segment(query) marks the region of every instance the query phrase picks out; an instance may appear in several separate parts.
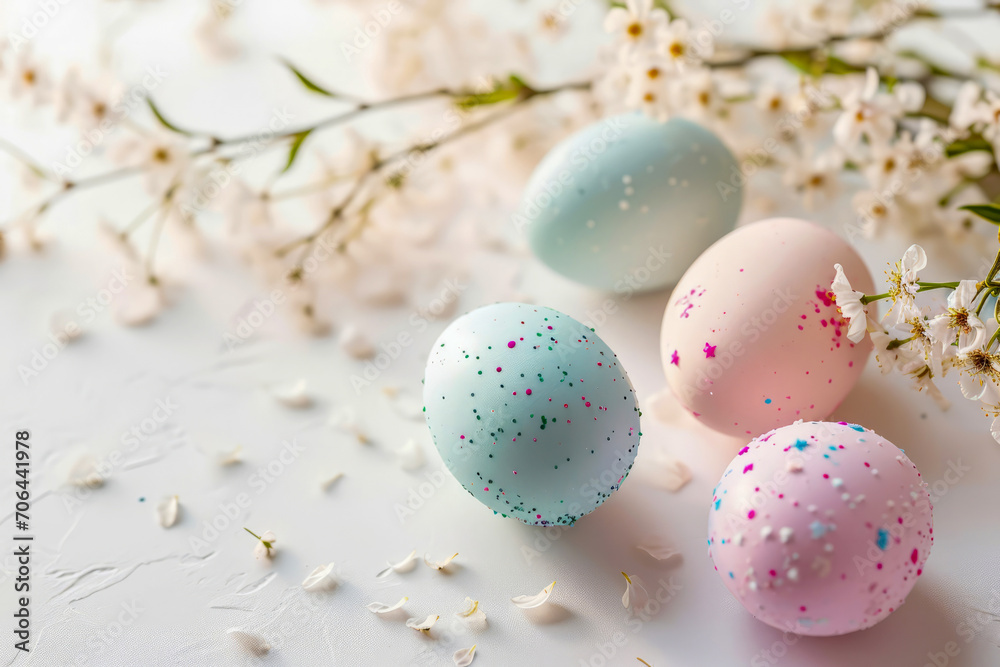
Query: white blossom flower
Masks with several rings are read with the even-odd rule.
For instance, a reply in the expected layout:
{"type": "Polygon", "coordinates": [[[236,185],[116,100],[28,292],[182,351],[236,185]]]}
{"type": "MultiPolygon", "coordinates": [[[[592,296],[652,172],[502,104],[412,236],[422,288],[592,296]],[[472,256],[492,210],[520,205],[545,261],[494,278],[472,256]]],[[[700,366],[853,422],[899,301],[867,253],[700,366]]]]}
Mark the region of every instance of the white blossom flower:
{"type": "Polygon", "coordinates": [[[706,39],[697,39],[686,19],[674,19],[662,27],[656,35],[659,52],[676,71],[683,71],[688,67],[700,65],[703,60],[711,56],[714,50],[714,46],[710,35],[706,30],[701,33],[706,39]]]}
{"type": "Polygon", "coordinates": [[[262,534],[258,535],[246,528],[243,529],[258,540],[253,552],[256,559],[264,557],[269,559],[274,557],[276,537],[272,531],[266,531],[262,534]]]}
{"type": "Polygon", "coordinates": [[[625,67],[624,74],[626,78],[625,105],[631,109],[640,109],[649,116],[662,122],[668,119],[674,110],[674,91],[678,83],[672,76],[667,64],[659,56],[636,60],[625,67]]]}
{"type": "Polygon", "coordinates": [[[11,99],[16,100],[24,98],[33,106],[37,107],[47,103],[52,99],[53,89],[53,84],[49,73],[33,55],[29,49],[25,49],[13,58],[11,63],[7,63],[9,81],[7,83],[7,91],[11,99]]]}
{"type": "Polygon", "coordinates": [[[920,288],[917,284],[919,278],[917,273],[927,266],[927,254],[921,246],[915,244],[910,246],[892,271],[887,272],[890,284],[889,291],[893,303],[886,315],[893,311],[895,315],[895,323],[898,324],[921,315],[915,305],[915,296],[920,288]]]}
{"type": "Polygon", "coordinates": [[[819,202],[828,202],[836,196],[840,188],[840,173],[844,163],[843,155],[835,149],[827,150],[814,157],[812,147],[808,146],[802,155],[789,161],[783,177],[784,184],[793,187],[802,193],[804,205],[809,210],[815,209],[819,202]]]}
{"type": "Polygon", "coordinates": [[[643,50],[654,50],[658,42],[657,35],[668,25],[668,16],[664,10],[653,7],[653,0],[626,0],[626,7],[613,7],[608,13],[604,22],[605,31],[616,35],[621,42],[621,53],[623,57],[628,58],[643,50]]]}
{"type": "Polygon", "coordinates": [[[979,291],[976,280],[963,280],[955,290],[948,296],[948,308],[946,312],[932,319],[928,325],[932,338],[936,339],[945,348],[951,347],[957,340],[957,353],[961,355],[966,354],[982,345],[986,337],[986,326],[979,317],[974,314],[976,305],[975,301],[979,291]]]}
{"type": "Polygon", "coordinates": [[[924,89],[916,84],[901,83],[895,87],[892,93],[881,92],[879,76],[875,68],[869,68],[863,84],[854,87],[842,99],[843,112],[834,126],[834,137],[838,144],[849,152],[854,153],[860,147],[862,139],[867,139],[870,144],[887,143],[895,134],[896,122],[905,112],[919,109],[924,103],[924,89]]]}
{"type": "Polygon", "coordinates": [[[964,396],[971,400],[983,400],[986,404],[995,405],[1000,402],[1000,355],[981,349],[974,349],[961,356],[955,361],[955,365],[959,371],[959,384],[964,396]]]}
{"type": "Polygon", "coordinates": [[[831,289],[833,293],[837,308],[849,323],[847,335],[848,339],[855,343],[859,342],[864,338],[867,327],[867,314],[864,303],[860,300],[866,295],[853,289],[847,277],[841,264],[837,263],[835,267],[836,275],[831,285],[831,289]]]}
{"type": "Polygon", "coordinates": [[[840,36],[845,34],[850,27],[854,6],[854,0],[797,0],[792,9],[783,11],[792,11],[791,24],[807,36],[815,40],[823,40],[830,36],[840,36]]]}
{"type": "Polygon", "coordinates": [[[109,158],[125,166],[138,168],[142,170],[145,177],[148,191],[154,195],[161,196],[172,186],[179,182],[191,164],[190,155],[176,135],[157,130],[148,134],[128,136],[117,140],[108,151],[109,158]]]}

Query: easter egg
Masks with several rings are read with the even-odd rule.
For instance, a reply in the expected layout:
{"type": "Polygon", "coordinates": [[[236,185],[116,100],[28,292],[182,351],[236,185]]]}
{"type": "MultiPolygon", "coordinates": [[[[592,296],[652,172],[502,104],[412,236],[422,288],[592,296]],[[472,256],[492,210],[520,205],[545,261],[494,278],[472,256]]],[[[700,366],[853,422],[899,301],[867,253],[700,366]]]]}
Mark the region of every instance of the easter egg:
{"type": "Polygon", "coordinates": [[[733,229],[741,206],[741,193],[730,189],[720,194],[718,183],[727,183],[738,167],[733,155],[711,131],[678,117],[664,123],[637,112],[609,118],[586,128],[557,145],[537,166],[526,188],[521,209],[514,217],[516,226],[526,230],[530,246],[537,257],[551,269],[579,283],[602,290],[652,290],[674,283],[706,247],[733,229]]]}
{"type": "Polygon", "coordinates": [[[843,422],[798,422],[763,434],[738,452],[716,488],[709,514],[709,551],[716,569],[729,591],[758,619],[778,629],[804,635],[839,635],[871,627],[900,607],[922,572],[933,542],[932,505],[926,486],[914,464],[895,445],[866,428],[843,422]]]}
{"type": "Polygon", "coordinates": [[[426,422],[445,465],[468,492],[496,513],[535,525],[569,525],[604,502],[620,486],[632,467],[639,441],[639,410],[631,383],[612,350],[585,325],[551,308],[515,303],[500,303],[477,309],[453,321],[434,344],[425,370],[424,395],[426,422]]]}
{"type": "Polygon", "coordinates": [[[835,263],[842,264],[855,290],[873,294],[872,279],[861,257],[839,236],[811,222],[785,218],[756,222],[733,231],[703,253],[679,281],[669,299],[661,328],[661,358],[669,386],[682,405],[708,427],[728,434],[753,436],[800,419],[826,419],[853,388],[872,349],[868,338],[856,344],[847,339],[847,324],[834,302],[830,287],[835,275],[835,263]]]}

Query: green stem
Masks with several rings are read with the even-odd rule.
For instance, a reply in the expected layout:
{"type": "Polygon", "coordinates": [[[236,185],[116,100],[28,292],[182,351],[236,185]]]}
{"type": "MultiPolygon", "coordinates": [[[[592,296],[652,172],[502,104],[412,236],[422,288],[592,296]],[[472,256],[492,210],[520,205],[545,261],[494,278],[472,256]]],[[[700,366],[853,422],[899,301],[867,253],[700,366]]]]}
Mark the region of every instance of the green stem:
{"type": "Polygon", "coordinates": [[[260,541],[262,538],[249,529],[245,527],[244,526],[244,530],[260,541]]]}
{"type": "Polygon", "coordinates": [[[893,350],[902,346],[917,339],[919,336],[914,336],[907,339],[895,339],[887,345],[887,350],[893,350]]]}
{"type": "Polygon", "coordinates": [[[860,300],[862,305],[866,305],[870,303],[890,297],[892,295],[889,293],[884,293],[876,295],[868,295],[862,296],[860,300]]]}
{"type": "Polygon", "coordinates": [[[937,289],[957,289],[960,283],[957,281],[953,282],[939,283],[925,282],[919,281],[916,283],[919,287],[918,292],[922,292],[937,289]]]}

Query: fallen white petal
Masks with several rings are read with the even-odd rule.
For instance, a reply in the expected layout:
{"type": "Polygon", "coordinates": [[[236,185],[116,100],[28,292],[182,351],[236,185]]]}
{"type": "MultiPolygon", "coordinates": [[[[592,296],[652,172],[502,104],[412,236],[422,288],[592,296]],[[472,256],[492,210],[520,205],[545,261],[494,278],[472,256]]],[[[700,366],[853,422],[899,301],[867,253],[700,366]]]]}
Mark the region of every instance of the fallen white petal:
{"type": "Polygon", "coordinates": [[[52,335],[59,339],[63,339],[67,342],[71,342],[80,338],[83,334],[84,330],[71,311],[65,310],[58,310],[51,316],[49,328],[52,335]]]}
{"type": "Polygon", "coordinates": [[[237,646],[251,655],[260,656],[266,655],[271,650],[271,645],[260,635],[237,628],[230,628],[225,632],[237,646]]]}
{"type": "Polygon", "coordinates": [[[669,559],[680,553],[678,550],[665,544],[657,538],[652,538],[645,542],[635,546],[655,559],[661,561],[669,559]]]}
{"type": "Polygon", "coordinates": [[[427,566],[433,569],[437,570],[441,570],[457,557],[458,553],[456,553],[443,560],[439,561],[433,561],[429,559],[427,555],[424,556],[424,561],[427,566]]]}
{"type": "Polygon", "coordinates": [[[318,591],[327,590],[333,587],[336,582],[334,571],[335,564],[332,561],[330,564],[317,566],[302,582],[303,589],[310,591],[318,591]]]}
{"type": "Polygon", "coordinates": [[[453,660],[456,667],[468,667],[473,661],[477,645],[475,645],[467,649],[461,649],[455,652],[453,656],[453,660]]]}
{"type": "Polygon", "coordinates": [[[163,308],[164,304],[161,292],[158,288],[144,281],[141,285],[131,285],[116,298],[114,309],[114,314],[117,321],[122,324],[129,326],[142,326],[152,321],[163,308]]]}
{"type": "Polygon", "coordinates": [[[423,632],[429,631],[435,624],[440,617],[436,615],[430,615],[422,621],[416,618],[411,618],[406,621],[406,626],[413,629],[423,632]]]}
{"type": "Polygon", "coordinates": [[[228,451],[221,451],[217,453],[217,463],[221,466],[225,466],[234,465],[242,462],[242,453],[243,449],[242,445],[238,444],[228,451]]]}
{"type": "Polygon", "coordinates": [[[620,572],[626,578],[626,588],[622,598],[622,603],[625,609],[629,609],[633,606],[640,607],[644,607],[648,600],[648,594],[639,577],[631,577],[624,572],[620,572]]]}
{"type": "Polygon", "coordinates": [[[679,490],[692,480],[692,476],[690,470],[683,462],[675,459],[668,459],[661,464],[659,476],[663,487],[668,491],[675,492],[679,490]]]}
{"type": "Polygon", "coordinates": [[[366,606],[368,610],[376,614],[386,614],[401,608],[408,601],[408,597],[404,597],[394,605],[390,606],[377,602],[373,602],[366,606]]]}
{"type": "Polygon", "coordinates": [[[426,458],[423,449],[419,443],[413,439],[409,439],[403,446],[396,450],[396,455],[400,466],[405,470],[412,471],[420,468],[424,466],[426,462],[426,458]]]}
{"type": "Polygon", "coordinates": [[[475,614],[484,612],[479,611],[479,601],[466,597],[465,602],[466,606],[463,610],[456,612],[456,616],[462,618],[467,618],[471,617],[475,614]]]}
{"type": "Polygon", "coordinates": [[[405,572],[411,570],[415,565],[417,554],[416,550],[414,550],[406,557],[397,563],[388,563],[388,567],[376,574],[376,578],[382,578],[394,572],[405,572]]]}
{"type": "Polygon", "coordinates": [[[307,379],[300,379],[295,382],[274,387],[271,391],[272,396],[279,402],[287,407],[295,409],[302,409],[308,407],[312,404],[312,400],[307,391],[307,379]]]}
{"type": "Polygon", "coordinates": [[[84,454],[74,462],[68,474],[68,479],[69,483],[75,486],[83,488],[98,488],[104,485],[105,480],[98,470],[96,462],[94,458],[88,454],[84,454]]]}
{"type": "Polygon", "coordinates": [[[517,606],[524,609],[536,608],[547,602],[554,588],[556,582],[554,581],[538,593],[534,595],[522,595],[511,598],[511,602],[517,606]]]}
{"type": "Polygon", "coordinates": [[[157,514],[160,525],[165,528],[171,527],[176,523],[179,516],[179,497],[175,495],[164,499],[157,507],[157,514]]]}
{"type": "Polygon", "coordinates": [[[331,476],[321,481],[321,487],[324,491],[328,490],[331,486],[344,476],[344,473],[340,472],[336,472],[331,476]]]}
{"type": "Polygon", "coordinates": [[[355,325],[349,324],[343,329],[339,338],[340,347],[350,356],[357,359],[367,359],[372,357],[376,350],[355,325]]]}
{"type": "Polygon", "coordinates": [[[354,435],[360,444],[369,444],[369,438],[362,431],[358,425],[355,410],[350,406],[343,406],[337,408],[332,411],[328,422],[330,426],[347,433],[354,435]]]}

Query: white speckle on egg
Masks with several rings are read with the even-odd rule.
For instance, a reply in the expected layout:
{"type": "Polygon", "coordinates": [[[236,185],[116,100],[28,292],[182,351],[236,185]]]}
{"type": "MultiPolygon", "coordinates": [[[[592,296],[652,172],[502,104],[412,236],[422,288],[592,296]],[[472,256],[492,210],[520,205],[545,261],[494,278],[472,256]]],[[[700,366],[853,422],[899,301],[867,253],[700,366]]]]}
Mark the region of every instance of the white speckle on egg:
{"type": "Polygon", "coordinates": [[[621,200],[620,202],[619,200],[619,208],[623,211],[625,211],[629,209],[629,202],[625,200],[621,200]]]}
{"type": "Polygon", "coordinates": [[[588,220],[586,224],[589,229],[594,229],[596,226],[596,222],[593,220],[588,220]]]}
{"type": "Polygon", "coordinates": [[[627,174],[622,177],[622,180],[623,184],[627,185],[631,183],[633,178],[629,175],[627,174]]]}

